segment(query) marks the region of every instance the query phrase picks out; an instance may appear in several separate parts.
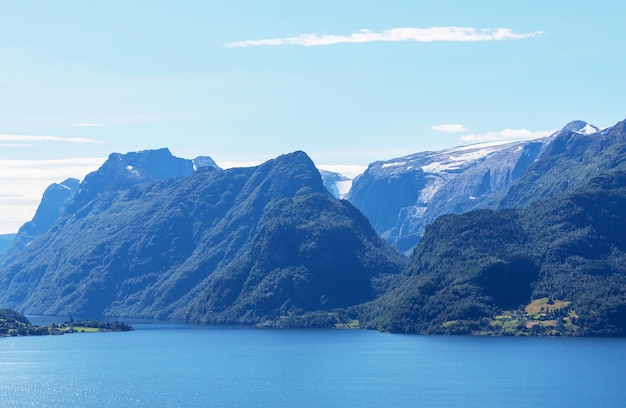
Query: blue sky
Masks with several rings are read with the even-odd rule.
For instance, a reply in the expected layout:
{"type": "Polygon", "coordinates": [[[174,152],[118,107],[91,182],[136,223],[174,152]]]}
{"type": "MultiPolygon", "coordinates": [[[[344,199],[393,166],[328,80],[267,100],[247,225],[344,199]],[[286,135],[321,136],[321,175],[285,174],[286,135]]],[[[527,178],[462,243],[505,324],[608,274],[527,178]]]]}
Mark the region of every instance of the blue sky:
{"type": "Polygon", "coordinates": [[[0,2],[0,192],[0,233],[12,232],[31,218],[45,186],[69,176],[80,178],[100,165],[109,153],[169,147],[174,155],[189,158],[207,154],[224,166],[242,163],[257,163],[294,150],[305,150],[319,166],[354,174],[371,162],[423,151],[504,138],[527,138],[545,135],[578,118],[600,127],[609,126],[625,118],[626,76],[623,69],[626,32],[626,4],[613,1],[313,1],[59,1],[0,2]]]}

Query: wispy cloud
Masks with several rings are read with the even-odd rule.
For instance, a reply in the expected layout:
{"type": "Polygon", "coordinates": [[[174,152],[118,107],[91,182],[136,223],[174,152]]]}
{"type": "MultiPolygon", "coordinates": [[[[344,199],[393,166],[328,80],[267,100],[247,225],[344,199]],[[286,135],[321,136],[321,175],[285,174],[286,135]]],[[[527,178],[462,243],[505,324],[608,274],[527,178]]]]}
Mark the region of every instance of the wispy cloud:
{"type": "Polygon", "coordinates": [[[466,132],[470,129],[460,124],[442,124],[438,125],[434,125],[429,128],[431,129],[438,132],[451,133],[455,133],[466,132]]]}
{"type": "Polygon", "coordinates": [[[78,143],[102,143],[96,140],[87,138],[66,138],[54,136],[36,135],[18,135],[0,134],[0,142],[55,142],[78,143]]]}
{"type": "Polygon", "coordinates": [[[481,134],[467,134],[460,137],[460,141],[471,142],[502,141],[505,140],[521,140],[532,139],[550,136],[556,131],[554,130],[533,131],[525,129],[514,129],[508,128],[500,131],[491,131],[481,134]]]}
{"type": "Polygon", "coordinates": [[[513,40],[532,38],[541,35],[541,31],[518,34],[513,32],[510,28],[480,29],[469,27],[432,27],[428,28],[400,27],[377,32],[366,29],[347,35],[319,34],[302,34],[290,37],[254,40],[249,40],[230,42],[225,45],[229,47],[266,46],[294,45],[305,46],[320,46],[347,43],[392,42],[435,42],[439,41],[452,42],[467,42],[513,40]]]}

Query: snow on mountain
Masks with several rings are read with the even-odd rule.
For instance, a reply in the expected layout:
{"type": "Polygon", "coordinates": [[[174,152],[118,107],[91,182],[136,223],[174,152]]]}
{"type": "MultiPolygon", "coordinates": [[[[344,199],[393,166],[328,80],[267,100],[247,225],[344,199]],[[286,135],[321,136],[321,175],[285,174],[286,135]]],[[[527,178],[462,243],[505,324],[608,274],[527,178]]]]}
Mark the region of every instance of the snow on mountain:
{"type": "Polygon", "coordinates": [[[377,231],[389,242],[401,251],[408,251],[417,243],[426,226],[438,216],[447,213],[460,213],[476,207],[491,197],[494,192],[506,187],[521,174],[524,169],[533,162],[543,150],[550,138],[536,140],[491,142],[458,147],[437,151],[422,152],[391,160],[372,163],[364,174],[355,178],[351,189],[346,198],[364,213],[377,231]]]}
{"type": "Polygon", "coordinates": [[[597,133],[601,130],[600,129],[584,121],[577,120],[569,123],[561,130],[561,132],[566,131],[571,131],[578,134],[590,135],[597,133]]]}
{"type": "Polygon", "coordinates": [[[194,170],[198,170],[199,168],[206,167],[212,167],[218,170],[221,170],[221,168],[211,157],[207,156],[199,156],[192,160],[194,170]]]}
{"type": "Polygon", "coordinates": [[[586,124],[584,128],[578,131],[577,132],[577,133],[586,134],[593,134],[598,132],[599,130],[599,129],[589,124],[586,124]]]}
{"type": "Polygon", "coordinates": [[[343,199],[349,191],[351,187],[352,183],[352,179],[346,177],[339,173],[320,169],[318,169],[322,178],[323,183],[326,188],[335,198],[339,198],[343,199]]]}
{"type": "Polygon", "coordinates": [[[478,208],[499,208],[500,202],[507,194],[513,182],[520,178],[528,166],[535,163],[553,141],[568,139],[572,135],[603,135],[607,132],[578,119],[569,123],[559,131],[546,138],[520,141],[499,141],[456,147],[439,151],[426,151],[390,160],[371,163],[363,174],[355,178],[351,189],[346,197],[369,218],[376,231],[400,251],[407,252],[418,242],[426,226],[439,216],[448,213],[459,213],[478,208]]]}

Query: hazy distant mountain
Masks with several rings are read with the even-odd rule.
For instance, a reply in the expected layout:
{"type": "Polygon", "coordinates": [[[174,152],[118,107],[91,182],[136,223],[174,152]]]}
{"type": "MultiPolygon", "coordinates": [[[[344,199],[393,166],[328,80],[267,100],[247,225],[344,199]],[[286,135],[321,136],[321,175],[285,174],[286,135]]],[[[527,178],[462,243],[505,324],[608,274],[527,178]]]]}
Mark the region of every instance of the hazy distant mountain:
{"type": "Polygon", "coordinates": [[[9,248],[14,239],[16,235],[17,234],[1,234],[0,237],[0,256],[9,248]]]}
{"type": "Polygon", "coordinates": [[[349,191],[351,184],[352,180],[350,178],[346,177],[339,173],[329,171],[320,169],[319,171],[323,181],[324,185],[331,194],[336,198],[343,199],[349,191]]]}
{"type": "Polygon", "coordinates": [[[76,200],[70,204],[69,213],[77,210],[79,205],[111,192],[115,194],[117,192],[138,184],[171,178],[175,178],[189,175],[194,172],[194,165],[191,160],[174,157],[167,148],[155,150],[147,150],[139,152],[131,152],[126,154],[112,153],[99,170],[88,174],[80,185],[76,195],[76,200]]]}
{"type": "Polygon", "coordinates": [[[6,265],[12,261],[20,251],[30,244],[33,240],[50,229],[77,192],[80,196],[79,201],[87,201],[110,190],[124,189],[133,184],[173,177],[179,177],[193,173],[195,167],[209,166],[219,168],[210,157],[198,157],[194,161],[177,158],[171,155],[168,149],[140,151],[122,155],[114,152],[103,165],[106,169],[100,172],[93,172],[86,177],[83,183],[76,179],[71,178],[59,183],[54,183],[46,189],[33,219],[22,226],[6,252],[0,255],[0,266],[6,265]]]}
{"type": "Polygon", "coordinates": [[[65,207],[67,202],[73,197],[80,183],[77,179],[70,178],[60,183],[55,183],[51,185],[45,190],[41,201],[32,220],[22,225],[18,232],[10,242],[10,244],[4,253],[0,254],[0,266],[4,265],[12,261],[19,252],[33,241],[37,237],[48,231],[56,220],[60,215],[65,207]]]}
{"type": "MultiPolygon", "coordinates": [[[[183,319],[188,321],[242,323],[275,322],[319,310],[332,314],[333,310],[370,300],[384,291],[389,278],[403,269],[406,260],[376,235],[366,218],[348,202],[335,200],[324,188],[320,175],[306,154],[299,152],[282,156],[256,167],[221,170],[203,166],[194,173],[190,163],[172,157],[167,150],[112,155],[99,170],[88,175],[52,229],[24,249],[12,263],[0,271],[0,303],[27,313],[73,315],[80,314],[183,319]]],[[[301,321],[305,325],[319,324],[301,321]]]]}
{"type": "Polygon", "coordinates": [[[192,160],[194,170],[196,170],[203,167],[212,167],[216,169],[221,170],[221,167],[217,165],[217,164],[211,157],[207,156],[199,156],[192,160]]]}

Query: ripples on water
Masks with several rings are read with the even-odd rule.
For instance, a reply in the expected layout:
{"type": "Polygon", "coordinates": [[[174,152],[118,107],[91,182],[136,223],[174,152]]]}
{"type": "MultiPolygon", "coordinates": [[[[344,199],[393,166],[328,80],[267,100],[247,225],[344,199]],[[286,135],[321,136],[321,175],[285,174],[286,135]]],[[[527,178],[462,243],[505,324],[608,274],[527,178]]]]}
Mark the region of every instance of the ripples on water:
{"type": "Polygon", "coordinates": [[[0,406],[75,407],[190,407],[538,407],[626,407],[626,366],[626,339],[500,338],[393,335],[369,331],[307,330],[278,330],[243,328],[205,327],[165,324],[136,324],[133,332],[14,338],[0,338],[0,406]]]}

